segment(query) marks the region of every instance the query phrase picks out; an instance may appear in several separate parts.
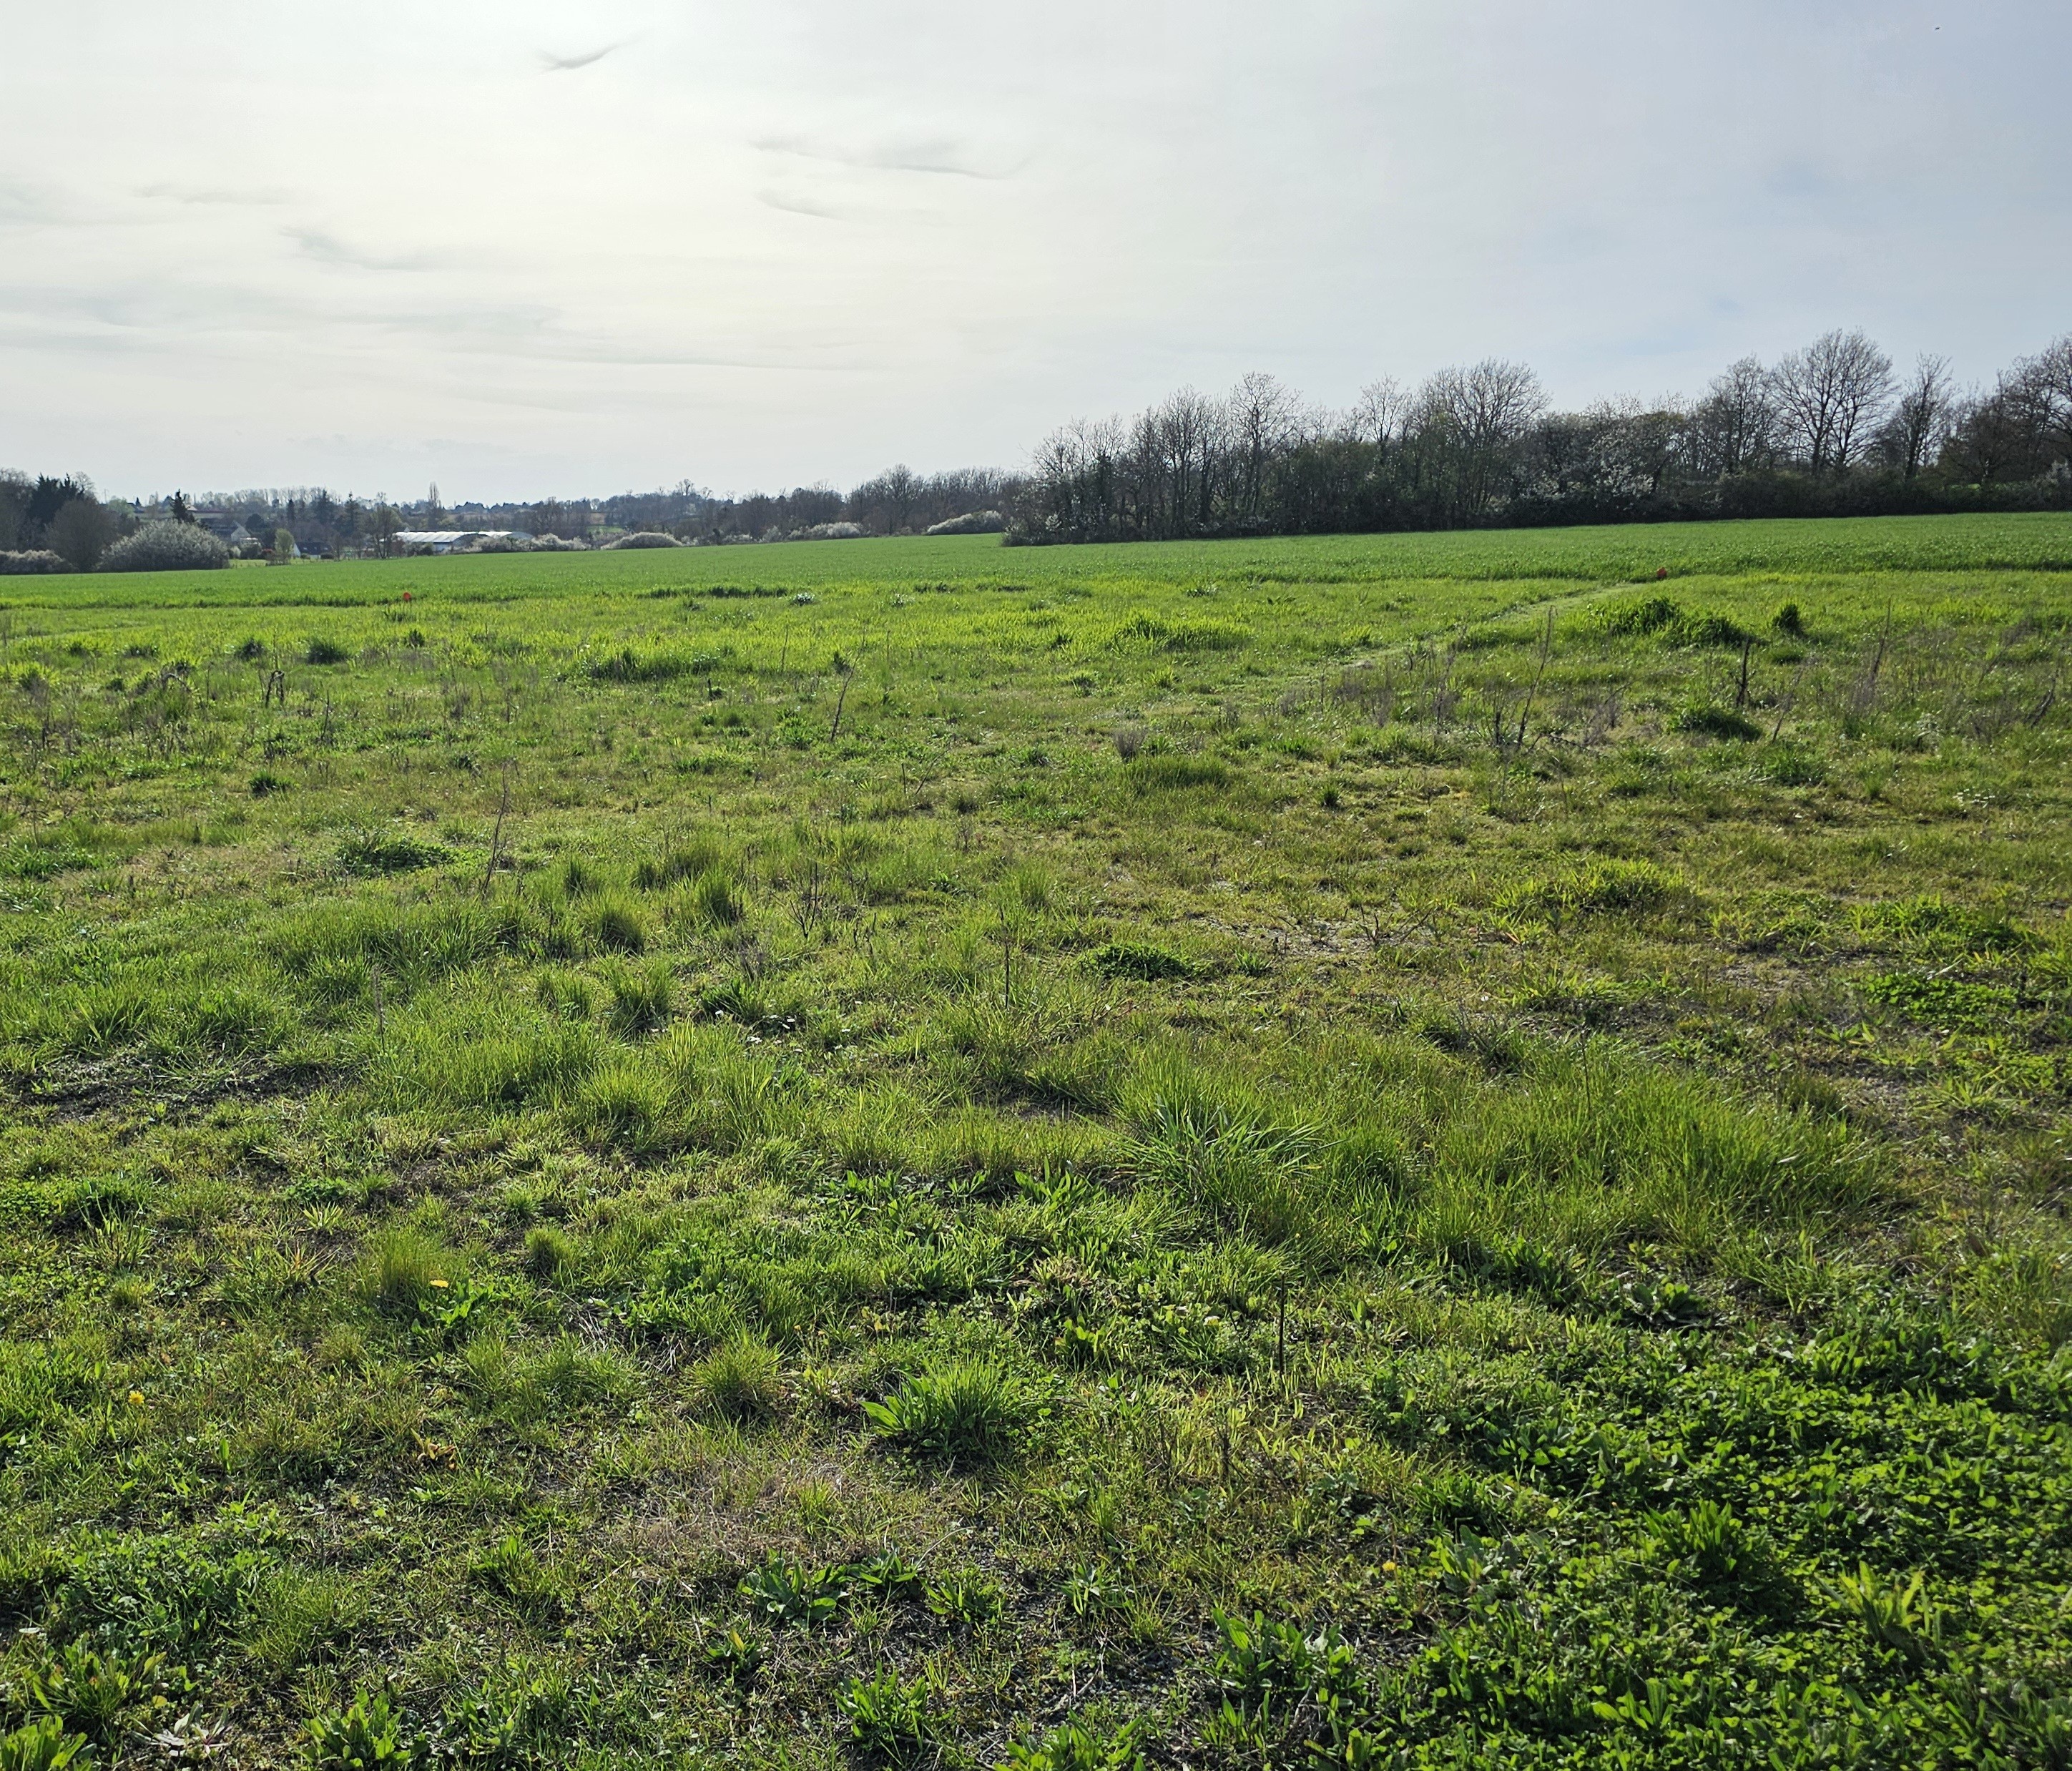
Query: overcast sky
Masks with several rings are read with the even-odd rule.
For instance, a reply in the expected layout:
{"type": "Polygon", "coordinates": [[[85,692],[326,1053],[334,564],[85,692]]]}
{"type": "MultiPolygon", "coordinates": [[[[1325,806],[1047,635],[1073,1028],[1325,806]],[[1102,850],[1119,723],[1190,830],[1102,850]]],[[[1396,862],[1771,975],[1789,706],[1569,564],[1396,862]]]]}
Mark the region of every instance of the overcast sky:
{"type": "Polygon", "coordinates": [[[1018,466],[1047,429],[1263,368],[1334,405],[1371,380],[1497,354],[1531,363],[1560,402],[1695,389],[1737,355],[1774,355],[1834,325],[1865,327],[1901,362],[1933,349],[1975,380],[2072,327],[2071,7],[2063,0],[306,0],[304,4],[6,0],[0,14],[0,466],[89,472],[105,493],[302,483],[450,500],[597,492],[692,481],[724,491],[861,478],[888,464],[1018,466]]]}

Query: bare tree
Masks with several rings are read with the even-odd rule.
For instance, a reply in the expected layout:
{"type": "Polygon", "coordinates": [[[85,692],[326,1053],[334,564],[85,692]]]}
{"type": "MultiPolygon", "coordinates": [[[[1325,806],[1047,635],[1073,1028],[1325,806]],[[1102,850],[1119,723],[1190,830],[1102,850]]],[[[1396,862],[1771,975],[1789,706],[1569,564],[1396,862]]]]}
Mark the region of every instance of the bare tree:
{"type": "Polygon", "coordinates": [[[1233,391],[1227,405],[1224,430],[1235,459],[1238,522],[1243,527],[1256,528],[1263,519],[1268,467],[1291,446],[1301,428],[1301,405],[1297,395],[1271,375],[1256,372],[1245,376],[1233,391]]]}
{"type": "Polygon", "coordinates": [[[2048,467],[2072,459],[2072,334],[2060,338],[2038,355],[2022,360],[2016,366],[2012,379],[2021,388],[2027,417],[2048,467]]]}
{"type": "Polygon", "coordinates": [[[1548,404],[1537,376],[1526,366],[1490,358],[1470,368],[1451,368],[1437,372],[1420,388],[1412,420],[1422,446],[1445,480],[1447,520],[1470,524],[1485,517],[1507,466],[1548,404]]]}
{"type": "Polygon", "coordinates": [[[1785,434],[1802,460],[1815,475],[1848,467],[1874,434],[1890,401],[1892,363],[1860,329],[1844,333],[1837,329],[1781,360],[1771,376],[1771,386],[1785,434]]]}
{"type": "Polygon", "coordinates": [[[1404,440],[1415,403],[1410,392],[1392,377],[1384,377],[1363,387],[1353,408],[1340,421],[1341,434],[1349,440],[1367,445],[1375,450],[1377,465],[1383,465],[1404,440]]]}
{"type": "Polygon", "coordinates": [[[1758,360],[1749,355],[1739,360],[1711,383],[1696,413],[1692,438],[1697,458],[1693,466],[1703,475],[1734,475],[1768,464],[1776,445],[1777,414],[1770,375],[1758,360]]]}
{"type": "Polygon", "coordinates": [[[1959,405],[1947,357],[1922,354],[1901,391],[1882,438],[1887,454],[1908,480],[1914,479],[1922,466],[1931,464],[1950,433],[1959,405]]]}

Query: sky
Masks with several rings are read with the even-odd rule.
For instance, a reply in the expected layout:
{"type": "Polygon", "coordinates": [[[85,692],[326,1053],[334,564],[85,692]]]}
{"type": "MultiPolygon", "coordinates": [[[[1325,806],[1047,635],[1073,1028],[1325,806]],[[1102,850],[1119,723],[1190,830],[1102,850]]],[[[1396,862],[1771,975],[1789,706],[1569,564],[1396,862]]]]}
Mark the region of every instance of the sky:
{"type": "Polygon", "coordinates": [[[88,473],[105,494],[325,483],[339,493],[495,501],[694,483],[722,492],[860,479],[889,465],[1020,466],[1047,430],[1264,369],[1326,405],[1348,405],[1364,383],[1495,355],[1531,364],[1557,403],[1696,391],[1737,356],[1774,357],[1832,327],[1863,327],[1903,364],[1932,351],[1976,382],[2072,328],[2070,7],[2062,0],[997,0],[982,6],[880,0],[495,0],[0,2],[0,467],[88,473]]]}

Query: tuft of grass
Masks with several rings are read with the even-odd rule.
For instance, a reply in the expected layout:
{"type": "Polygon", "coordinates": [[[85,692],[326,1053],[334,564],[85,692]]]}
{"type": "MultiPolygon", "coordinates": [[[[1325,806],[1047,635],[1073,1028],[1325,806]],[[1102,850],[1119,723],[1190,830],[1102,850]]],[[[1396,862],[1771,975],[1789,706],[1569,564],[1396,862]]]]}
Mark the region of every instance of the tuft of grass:
{"type": "Polygon", "coordinates": [[[692,885],[689,903],[693,914],[702,926],[714,928],[732,928],[744,921],[747,909],[731,873],[715,866],[699,873],[692,885]]]}
{"type": "Polygon", "coordinates": [[[756,1337],[743,1333],[734,1337],[704,1358],[692,1370],[693,1387],[710,1408],[726,1419],[745,1421],[775,1415],[783,1401],[779,1358],[775,1350],[756,1337]]]}
{"type": "Polygon", "coordinates": [[[339,865],[346,873],[366,876],[401,873],[442,865],[452,858],[450,851],[438,844],[389,828],[370,827],[350,832],[339,846],[339,865]]]}
{"type": "Polygon", "coordinates": [[[1104,976],[1149,981],[1186,979],[1195,976],[1195,968],[1184,957],[1149,943],[1114,939],[1095,950],[1087,956],[1095,970],[1104,976]]]}
{"type": "Polygon", "coordinates": [[[607,951],[637,955],[645,951],[648,940],[648,926],[638,907],[631,901],[609,894],[598,900],[590,914],[589,930],[598,947],[607,951]]]}
{"type": "Polygon", "coordinates": [[[996,1463],[1014,1455],[1034,1417],[1034,1404],[1024,1384],[998,1366],[981,1358],[957,1357],[935,1361],[906,1379],[881,1401],[865,1403],[865,1415],[879,1433],[894,1444],[960,1467],[977,1467],[996,1463]]]}
{"type": "Polygon", "coordinates": [[[1761,727],[1742,714],[1712,704],[1699,704],[1687,707],[1677,713],[1673,723],[1678,730],[1720,739],[1752,741],[1762,736],[1761,727]]]}
{"type": "Polygon", "coordinates": [[[1121,776],[1126,786],[1137,795],[1145,795],[1199,788],[1223,789],[1230,786],[1233,778],[1230,768],[1217,758],[1166,754],[1141,756],[1121,776]]]}
{"type": "Polygon", "coordinates": [[[643,967],[616,965],[606,971],[605,980],[610,998],[606,1020],[615,1032],[628,1039],[643,1038],[660,1029],[669,1021],[676,1009],[676,980],[668,964],[656,962],[643,967]]]}
{"type": "Polygon", "coordinates": [[[619,684],[648,684],[668,682],[693,672],[697,668],[694,660],[668,651],[642,651],[629,645],[609,655],[592,660],[587,666],[588,675],[595,680],[619,684]]]}
{"type": "Polygon", "coordinates": [[[364,1281],[366,1293],[378,1307],[393,1312],[412,1314],[441,1288],[451,1288],[451,1256],[445,1249],[415,1231],[400,1225],[379,1232],[370,1243],[364,1281]]]}

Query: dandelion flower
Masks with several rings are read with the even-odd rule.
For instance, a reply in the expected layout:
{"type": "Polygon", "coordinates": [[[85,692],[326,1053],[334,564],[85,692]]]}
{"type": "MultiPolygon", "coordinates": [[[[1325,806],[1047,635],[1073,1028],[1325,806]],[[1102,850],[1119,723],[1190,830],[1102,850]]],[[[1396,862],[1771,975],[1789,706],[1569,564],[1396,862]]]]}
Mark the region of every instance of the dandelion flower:
{"type": "Polygon", "coordinates": [[[141,1407],[144,1406],[146,1399],[142,1392],[139,1390],[133,1388],[128,1393],[127,1400],[130,1404],[134,1407],[141,1407]]]}

